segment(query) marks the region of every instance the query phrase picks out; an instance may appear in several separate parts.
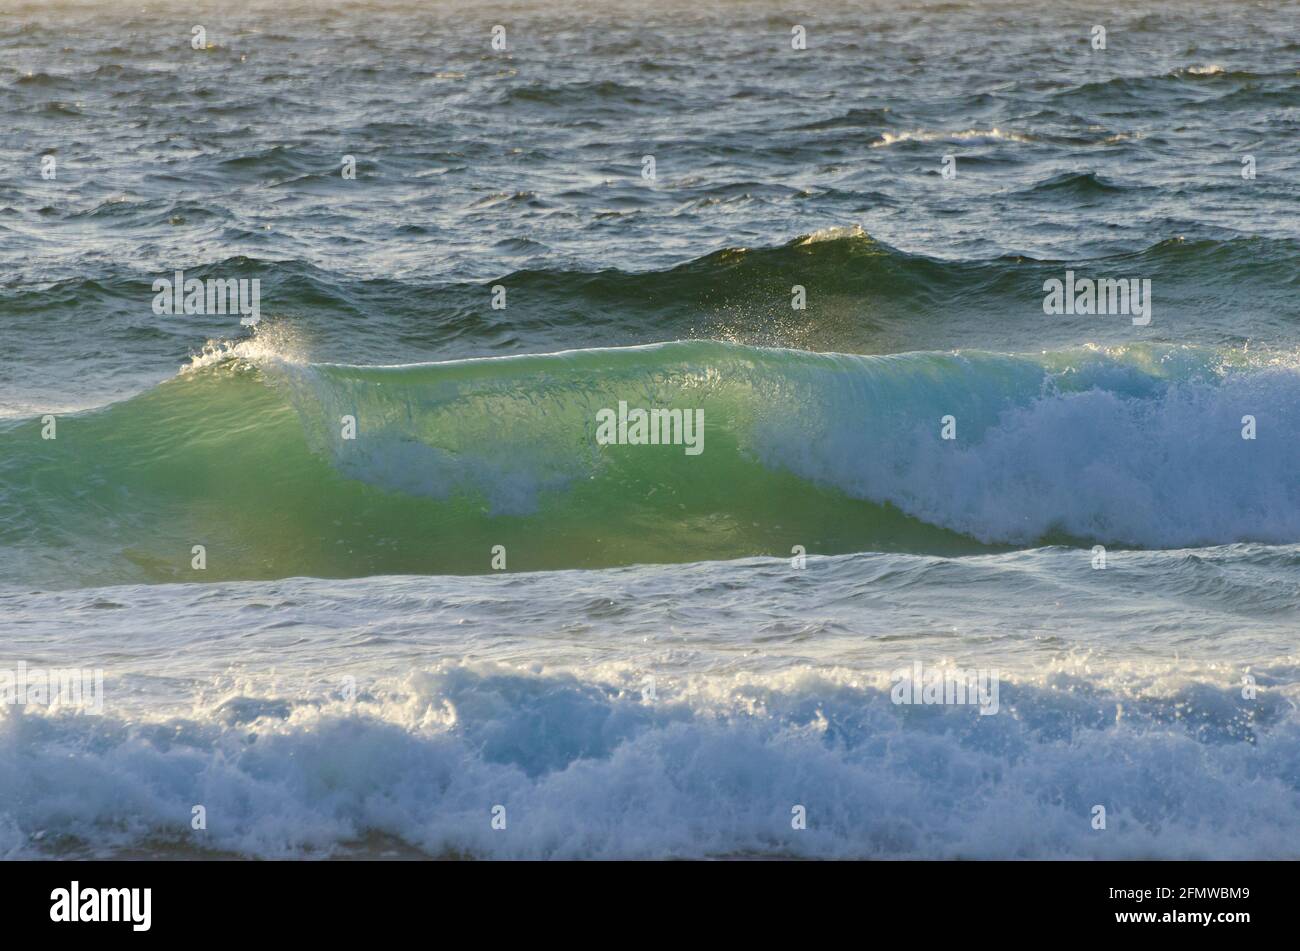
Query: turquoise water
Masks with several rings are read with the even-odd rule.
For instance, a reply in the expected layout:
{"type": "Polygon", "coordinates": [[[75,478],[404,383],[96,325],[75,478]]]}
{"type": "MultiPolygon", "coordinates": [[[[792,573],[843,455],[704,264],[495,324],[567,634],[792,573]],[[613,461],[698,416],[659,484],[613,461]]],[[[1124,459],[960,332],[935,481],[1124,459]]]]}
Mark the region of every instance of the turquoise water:
{"type": "Polygon", "coordinates": [[[799,17],[764,3],[711,8],[516,4],[490,13],[404,2],[252,3],[238,10],[23,0],[0,13],[0,430],[0,669],[101,669],[102,711],[37,701],[0,707],[0,855],[602,857],[1300,857],[1300,478],[1299,14],[1293,3],[1143,3],[1118,11],[1037,2],[833,4],[799,17]],[[248,327],[234,313],[156,314],[154,282],[180,270],[193,279],[260,281],[260,322],[248,327]],[[1047,284],[1077,278],[1149,281],[1149,313],[1045,313],[1047,284]],[[916,666],[992,675],[997,705],[896,703],[899,674],[916,666]],[[621,406],[702,414],[695,442],[602,440],[600,420],[621,406]]]}

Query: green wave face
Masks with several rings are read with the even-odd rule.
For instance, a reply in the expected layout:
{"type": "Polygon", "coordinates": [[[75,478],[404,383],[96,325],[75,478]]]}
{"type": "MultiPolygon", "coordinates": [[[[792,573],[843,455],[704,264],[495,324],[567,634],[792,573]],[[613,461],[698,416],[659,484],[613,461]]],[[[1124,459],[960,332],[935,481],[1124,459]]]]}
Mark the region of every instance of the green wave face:
{"type": "Polygon", "coordinates": [[[692,342],[398,367],[361,367],[233,358],[192,370],[124,403],[58,420],[57,439],[43,439],[40,420],[6,424],[0,470],[0,579],[48,585],[491,571],[497,545],[509,570],[580,568],[777,555],[868,550],[953,553],[1071,540],[1154,547],[1300,539],[1300,442],[1295,414],[1269,414],[1300,399],[1300,377],[1291,363],[1170,347],[1064,351],[1031,357],[981,353],[850,356],[692,342]],[[702,451],[693,455],[686,444],[601,444],[601,411],[616,413],[621,401],[629,409],[703,412],[702,451]],[[1239,419],[1254,409],[1266,438],[1244,442],[1239,419]],[[193,568],[195,545],[205,546],[206,568],[193,568]]]}
{"type": "MultiPolygon", "coordinates": [[[[40,421],[26,421],[1,432],[7,450],[0,466],[0,535],[3,539],[2,577],[57,585],[414,573],[490,572],[493,546],[504,546],[509,570],[591,567],[789,553],[795,544],[812,551],[852,551],[865,545],[957,551],[979,547],[968,539],[763,465],[744,444],[743,433],[783,405],[807,397],[771,367],[796,358],[710,343],[393,368],[257,366],[234,360],[181,375],[136,398],[90,413],[58,419],[55,440],[42,440],[40,421]],[[691,457],[682,445],[596,445],[597,413],[623,399],[635,407],[704,410],[704,451],[691,457]],[[194,545],[206,546],[206,570],[192,568],[194,545]],[[344,416],[356,418],[356,439],[343,439],[344,416]]],[[[849,372],[828,358],[817,358],[827,373],[849,372]]]]}

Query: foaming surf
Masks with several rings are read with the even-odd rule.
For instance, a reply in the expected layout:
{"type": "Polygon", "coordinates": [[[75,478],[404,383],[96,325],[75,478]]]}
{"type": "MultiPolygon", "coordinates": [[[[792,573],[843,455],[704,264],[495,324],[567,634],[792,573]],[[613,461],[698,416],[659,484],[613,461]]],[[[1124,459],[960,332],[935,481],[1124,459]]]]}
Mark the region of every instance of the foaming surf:
{"type": "Polygon", "coordinates": [[[15,858],[158,854],[304,858],[392,855],[480,858],[699,858],[703,857],[940,858],[1293,858],[1300,850],[1293,753],[1300,736],[1292,695],[1246,705],[1230,682],[1145,687],[1057,670],[1001,683],[1002,716],[981,717],[973,708],[899,706],[886,675],[831,668],[662,677],[652,702],[644,695],[644,668],[610,661],[582,671],[452,663],[370,683],[358,697],[264,693],[251,683],[173,714],[101,718],[0,714],[0,794],[9,804],[0,827],[0,856],[15,858]],[[185,803],[204,803],[210,825],[195,837],[185,803]],[[1107,804],[1108,832],[1099,836],[1088,821],[1095,803],[1107,804]],[[791,809],[806,809],[807,830],[791,830],[791,809]],[[504,814],[508,835],[493,830],[486,818],[504,814]]]}

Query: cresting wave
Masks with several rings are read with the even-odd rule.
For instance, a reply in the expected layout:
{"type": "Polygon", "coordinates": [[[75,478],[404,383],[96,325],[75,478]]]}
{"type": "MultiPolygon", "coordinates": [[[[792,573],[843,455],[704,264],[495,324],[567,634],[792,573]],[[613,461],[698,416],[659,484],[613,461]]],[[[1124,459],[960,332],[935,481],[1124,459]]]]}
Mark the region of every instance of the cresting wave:
{"type": "Polygon", "coordinates": [[[807,551],[963,552],[1060,542],[1162,548],[1239,542],[1290,543],[1300,537],[1300,369],[1294,354],[1260,355],[1186,347],[1085,348],[1031,355],[966,352],[857,356],[755,348],[709,341],[398,366],[318,364],[290,358],[256,337],[133,399],[60,421],[57,440],[42,440],[39,420],[4,423],[0,478],[1,576],[57,583],[191,580],[190,548],[203,543],[209,552],[205,579],[486,572],[492,547],[505,545],[512,570],[708,560],[807,551]],[[597,445],[597,414],[620,404],[704,412],[704,452],[695,457],[678,446],[597,445]],[[343,438],[343,417],[356,418],[356,439],[343,438]],[[1250,415],[1256,438],[1242,438],[1250,415]]]}

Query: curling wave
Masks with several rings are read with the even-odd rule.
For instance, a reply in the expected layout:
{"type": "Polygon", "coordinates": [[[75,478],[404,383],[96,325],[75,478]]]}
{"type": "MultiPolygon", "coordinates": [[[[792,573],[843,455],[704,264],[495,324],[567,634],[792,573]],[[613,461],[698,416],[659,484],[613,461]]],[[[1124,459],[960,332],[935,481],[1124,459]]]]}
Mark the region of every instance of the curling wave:
{"type": "Polygon", "coordinates": [[[207,356],[182,375],[123,403],[60,420],[57,440],[42,440],[39,420],[6,423],[0,473],[0,534],[5,540],[4,576],[91,579],[98,582],[187,579],[193,544],[209,548],[208,579],[488,571],[490,548],[505,545],[515,568],[597,567],[788,553],[795,544],[822,551],[970,552],[994,547],[1078,543],[1164,548],[1243,542],[1290,543],[1300,539],[1300,370],[1293,356],[1166,346],[1074,350],[1031,355],[966,352],[857,356],[755,348],[709,341],[401,366],[317,364],[291,359],[255,341],[207,356]],[[597,419],[620,406],[703,412],[702,453],[677,445],[601,445],[597,419]]]}

